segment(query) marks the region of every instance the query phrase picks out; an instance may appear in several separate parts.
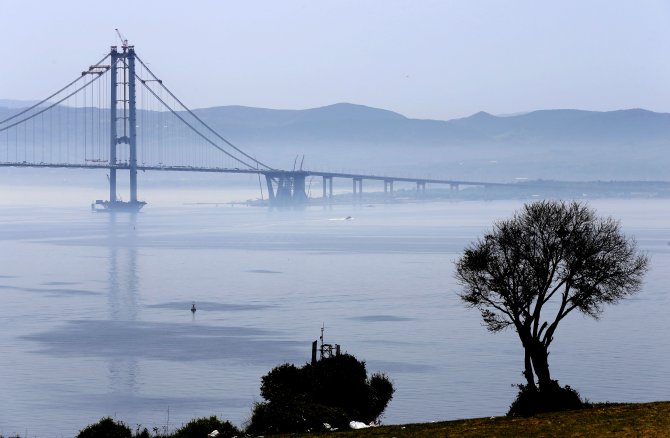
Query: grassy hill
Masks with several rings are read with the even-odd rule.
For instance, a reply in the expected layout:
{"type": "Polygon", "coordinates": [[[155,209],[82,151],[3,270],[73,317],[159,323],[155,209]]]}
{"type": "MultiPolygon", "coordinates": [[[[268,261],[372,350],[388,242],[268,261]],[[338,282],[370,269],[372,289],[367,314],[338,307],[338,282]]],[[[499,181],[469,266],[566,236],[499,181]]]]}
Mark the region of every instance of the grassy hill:
{"type": "Polygon", "coordinates": [[[317,434],[301,434],[281,435],[285,437],[326,436],[331,437],[486,437],[665,437],[670,436],[670,401],[638,404],[594,404],[592,408],[583,410],[544,414],[527,418],[492,417],[433,423],[385,426],[352,431],[317,434]]]}

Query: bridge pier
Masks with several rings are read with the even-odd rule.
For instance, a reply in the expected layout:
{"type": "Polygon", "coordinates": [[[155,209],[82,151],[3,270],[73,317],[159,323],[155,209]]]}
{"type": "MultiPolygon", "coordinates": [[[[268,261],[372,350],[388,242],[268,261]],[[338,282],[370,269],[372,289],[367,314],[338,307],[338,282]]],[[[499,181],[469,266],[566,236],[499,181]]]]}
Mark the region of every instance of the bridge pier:
{"type": "Polygon", "coordinates": [[[353,197],[354,201],[361,201],[362,199],[362,178],[354,178],[352,179],[353,183],[353,197]]]}
{"type": "Polygon", "coordinates": [[[305,186],[306,174],[296,174],[292,176],[292,184],[293,188],[292,195],[292,199],[293,203],[306,203],[308,198],[305,190],[305,186]]]}
{"type": "Polygon", "coordinates": [[[273,188],[272,176],[268,174],[265,174],[266,181],[268,193],[268,196],[270,205],[273,205],[275,201],[275,196],[273,188]]]}
{"type": "Polygon", "coordinates": [[[286,172],[266,172],[265,174],[268,191],[269,200],[271,206],[281,206],[298,205],[306,203],[308,200],[305,190],[306,173],[301,171],[288,171],[286,172]]]}
{"type": "Polygon", "coordinates": [[[384,182],[384,191],[385,197],[390,198],[394,197],[393,196],[393,180],[391,179],[385,179],[384,182]]]}
{"type": "Polygon", "coordinates": [[[331,177],[325,176],[322,177],[323,187],[323,195],[322,195],[324,202],[328,199],[332,201],[333,195],[333,179],[331,175],[331,177]],[[328,189],[328,193],[327,195],[327,191],[328,189]]]}
{"type": "Polygon", "coordinates": [[[275,200],[279,203],[289,203],[292,197],[292,193],[291,180],[285,176],[280,176],[277,181],[277,187],[275,196],[275,200]]]}
{"type": "Polygon", "coordinates": [[[416,184],[417,193],[417,197],[421,197],[425,196],[425,190],[426,182],[424,181],[417,181],[416,184]]]}

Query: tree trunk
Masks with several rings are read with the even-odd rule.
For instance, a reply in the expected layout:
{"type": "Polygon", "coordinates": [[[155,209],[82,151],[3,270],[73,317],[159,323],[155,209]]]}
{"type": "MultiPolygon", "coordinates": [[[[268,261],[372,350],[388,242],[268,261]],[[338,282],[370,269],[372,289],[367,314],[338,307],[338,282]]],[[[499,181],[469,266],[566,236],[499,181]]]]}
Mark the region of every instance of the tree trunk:
{"type": "Polygon", "coordinates": [[[517,332],[524,348],[524,370],[523,374],[526,379],[528,387],[537,391],[533,369],[531,349],[533,342],[529,327],[523,326],[517,323],[517,332]]]}
{"type": "Polygon", "coordinates": [[[529,353],[534,371],[538,379],[539,387],[540,391],[552,388],[554,385],[551,379],[548,363],[548,353],[547,348],[538,341],[533,341],[530,346],[529,353]]]}
{"type": "Polygon", "coordinates": [[[528,387],[533,389],[537,389],[534,378],[534,375],[532,366],[530,353],[528,348],[524,348],[525,356],[525,364],[524,377],[526,378],[528,387]]]}

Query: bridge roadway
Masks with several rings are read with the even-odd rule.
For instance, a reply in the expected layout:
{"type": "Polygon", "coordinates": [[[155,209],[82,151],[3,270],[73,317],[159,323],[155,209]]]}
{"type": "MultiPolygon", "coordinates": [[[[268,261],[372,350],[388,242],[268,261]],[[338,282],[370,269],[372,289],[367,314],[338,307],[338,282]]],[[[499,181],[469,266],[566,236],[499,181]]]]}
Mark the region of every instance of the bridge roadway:
{"type": "MultiPolygon", "coordinates": [[[[384,181],[384,193],[393,194],[393,182],[403,182],[416,183],[417,193],[424,193],[426,184],[449,185],[452,190],[458,190],[459,186],[504,187],[512,184],[472,181],[389,176],[303,170],[253,169],[182,166],[155,166],[137,165],[136,170],[141,171],[163,171],[249,174],[261,174],[265,176],[268,188],[271,203],[280,204],[292,204],[306,201],[305,182],[306,177],[321,177],[323,181],[323,199],[333,196],[332,182],[334,178],[353,180],[353,198],[362,198],[362,180],[384,181]]],[[[131,170],[131,166],[126,163],[120,163],[116,165],[102,164],[34,163],[23,162],[19,163],[5,162],[0,162],[0,167],[64,168],[71,169],[104,169],[131,170]]]]}

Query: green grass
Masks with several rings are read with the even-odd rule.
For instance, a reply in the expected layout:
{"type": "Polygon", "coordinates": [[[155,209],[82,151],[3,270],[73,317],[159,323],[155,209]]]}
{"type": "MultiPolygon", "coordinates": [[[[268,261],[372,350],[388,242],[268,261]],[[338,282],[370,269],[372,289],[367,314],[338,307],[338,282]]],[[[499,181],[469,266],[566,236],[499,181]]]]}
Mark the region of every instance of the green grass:
{"type": "Polygon", "coordinates": [[[670,402],[655,402],[640,404],[594,404],[592,408],[575,411],[543,414],[526,418],[494,417],[431,423],[385,426],[352,431],[317,434],[287,434],[280,437],[302,437],[317,436],[342,437],[516,437],[670,437],[670,402]]]}

